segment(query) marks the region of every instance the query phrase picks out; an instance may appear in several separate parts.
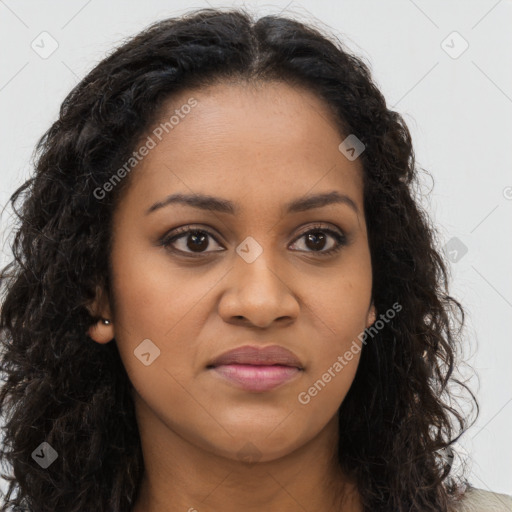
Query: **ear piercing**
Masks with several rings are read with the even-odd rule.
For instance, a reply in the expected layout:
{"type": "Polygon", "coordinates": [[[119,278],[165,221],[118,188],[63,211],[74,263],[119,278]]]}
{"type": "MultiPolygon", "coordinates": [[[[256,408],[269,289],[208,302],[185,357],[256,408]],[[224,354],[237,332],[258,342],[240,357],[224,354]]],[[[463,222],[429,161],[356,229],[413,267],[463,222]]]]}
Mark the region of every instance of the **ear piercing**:
{"type": "Polygon", "coordinates": [[[112,322],[108,319],[102,319],[102,323],[105,325],[110,325],[111,323],[112,322]]]}

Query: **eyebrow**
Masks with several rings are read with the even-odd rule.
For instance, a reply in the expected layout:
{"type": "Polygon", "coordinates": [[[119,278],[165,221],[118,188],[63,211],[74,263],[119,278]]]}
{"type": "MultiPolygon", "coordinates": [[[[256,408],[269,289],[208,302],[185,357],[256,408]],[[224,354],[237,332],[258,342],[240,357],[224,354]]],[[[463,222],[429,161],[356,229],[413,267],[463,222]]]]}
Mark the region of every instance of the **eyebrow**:
{"type": "MultiPolygon", "coordinates": [[[[157,202],[146,210],[146,215],[172,204],[181,204],[204,210],[235,215],[239,212],[239,207],[232,201],[208,195],[200,194],[186,194],[176,193],[168,196],[162,200],[157,202]]],[[[331,191],[314,195],[307,195],[293,200],[285,205],[285,213],[296,213],[318,208],[333,204],[345,204],[359,214],[359,210],[355,202],[348,196],[335,191],[331,191]]]]}

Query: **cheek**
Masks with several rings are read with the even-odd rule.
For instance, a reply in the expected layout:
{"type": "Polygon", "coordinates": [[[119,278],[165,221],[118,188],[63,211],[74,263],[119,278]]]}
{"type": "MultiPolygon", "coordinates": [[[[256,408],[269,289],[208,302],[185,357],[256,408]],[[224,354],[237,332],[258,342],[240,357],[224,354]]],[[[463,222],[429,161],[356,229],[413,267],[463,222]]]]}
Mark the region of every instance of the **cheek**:
{"type": "Polygon", "coordinates": [[[363,346],[362,342],[368,306],[366,300],[362,301],[353,300],[346,302],[338,301],[335,308],[321,310],[321,332],[309,341],[313,349],[310,364],[306,371],[303,383],[296,397],[297,406],[313,429],[325,422],[335,414],[350,389],[357,370],[363,346]]]}
{"type": "MultiPolygon", "coordinates": [[[[119,272],[112,286],[116,297],[116,340],[123,365],[135,391],[134,399],[139,408],[148,408],[169,427],[179,430],[191,431],[204,425],[205,429],[212,429],[211,420],[191,394],[190,383],[194,376],[194,372],[200,361],[196,339],[200,338],[201,329],[207,317],[201,299],[205,292],[205,283],[195,285],[179,273],[159,272],[158,267],[141,264],[131,267],[126,264],[118,266],[119,272]],[[174,417],[172,411],[180,411],[179,420],[174,417]],[[147,352],[146,361],[148,365],[143,362],[147,352]],[[126,277],[122,278],[121,269],[126,277]]],[[[211,279],[204,278],[209,283],[211,279]]]]}
{"type": "Polygon", "coordinates": [[[307,373],[306,385],[301,388],[302,395],[297,396],[298,403],[315,411],[322,417],[335,412],[341,404],[353,381],[358,366],[363,345],[362,340],[367,323],[368,313],[371,297],[371,277],[360,269],[349,274],[340,274],[340,278],[332,280],[329,285],[316,289],[314,293],[309,295],[311,318],[315,327],[309,340],[303,340],[313,348],[311,361],[307,373]]]}
{"type": "Polygon", "coordinates": [[[175,266],[164,252],[130,250],[130,244],[125,244],[113,253],[113,289],[116,299],[116,326],[137,337],[166,340],[183,321],[197,313],[197,308],[207,291],[211,289],[218,283],[219,277],[206,272],[199,277],[196,270],[175,266]]]}
{"type": "Polygon", "coordinates": [[[341,272],[319,286],[312,288],[313,291],[304,297],[314,328],[314,338],[309,342],[317,347],[319,356],[317,360],[327,364],[329,358],[342,354],[359,335],[363,333],[367,325],[369,311],[371,300],[371,270],[353,269],[353,272],[341,272]]]}
{"type": "Polygon", "coordinates": [[[203,325],[207,317],[201,300],[207,290],[219,281],[205,275],[202,279],[193,280],[187,271],[174,271],[169,263],[165,265],[158,260],[148,258],[120,247],[113,255],[114,274],[112,280],[112,286],[115,297],[115,337],[123,364],[132,383],[139,394],[150,398],[157,390],[178,406],[182,405],[179,398],[183,392],[178,383],[190,379],[190,374],[198,363],[197,344],[193,341],[198,339],[203,325]]]}

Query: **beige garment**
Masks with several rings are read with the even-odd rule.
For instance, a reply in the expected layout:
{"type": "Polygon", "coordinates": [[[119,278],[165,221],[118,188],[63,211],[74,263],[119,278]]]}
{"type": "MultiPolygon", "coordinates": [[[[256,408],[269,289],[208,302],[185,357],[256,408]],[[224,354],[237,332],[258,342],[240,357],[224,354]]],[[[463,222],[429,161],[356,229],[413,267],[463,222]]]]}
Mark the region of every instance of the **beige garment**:
{"type": "Polygon", "coordinates": [[[481,489],[469,488],[466,492],[460,502],[455,505],[452,510],[454,512],[512,512],[512,496],[486,491],[481,489]]]}

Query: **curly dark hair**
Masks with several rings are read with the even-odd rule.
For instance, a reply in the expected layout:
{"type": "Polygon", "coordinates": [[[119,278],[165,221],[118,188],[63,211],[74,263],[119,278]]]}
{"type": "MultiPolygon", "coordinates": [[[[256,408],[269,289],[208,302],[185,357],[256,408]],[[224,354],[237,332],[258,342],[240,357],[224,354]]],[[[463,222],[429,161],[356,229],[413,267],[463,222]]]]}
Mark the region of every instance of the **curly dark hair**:
{"type": "Polygon", "coordinates": [[[355,478],[365,511],[447,511],[463,478],[452,475],[447,457],[442,456],[469,427],[469,420],[454,401],[453,385],[468,393],[479,414],[475,396],[455,375],[463,340],[464,308],[448,292],[449,268],[440,249],[433,224],[414,196],[420,180],[409,131],[401,115],[387,108],[385,99],[371,78],[369,65],[346,50],[338,38],[310,25],[278,15],[270,15],[256,19],[244,9],[207,9],[157,22],[122,44],[103,60],[65,97],[57,120],[40,139],[34,152],[35,172],[9,199],[17,219],[11,244],[13,259],[1,272],[2,307],[0,323],[3,382],[0,394],[0,411],[5,421],[1,461],[12,466],[3,512],[25,508],[34,512],[128,511],[135,502],[144,468],[141,447],[131,394],[132,387],[114,342],[103,345],[91,341],[86,330],[100,319],[87,308],[100,288],[110,295],[112,212],[131,179],[127,176],[104,198],[95,193],[130,156],[137,144],[159,118],[164,102],[180,91],[230,80],[259,82],[278,81],[307,88],[327,103],[339,125],[340,135],[355,134],[363,143],[364,211],[367,222],[373,277],[373,301],[377,311],[384,311],[398,301],[404,309],[364,347],[355,379],[339,410],[340,440],[333,450],[343,470],[355,478]],[[59,456],[49,469],[40,468],[31,455],[44,440],[57,449],[59,456]]]}

